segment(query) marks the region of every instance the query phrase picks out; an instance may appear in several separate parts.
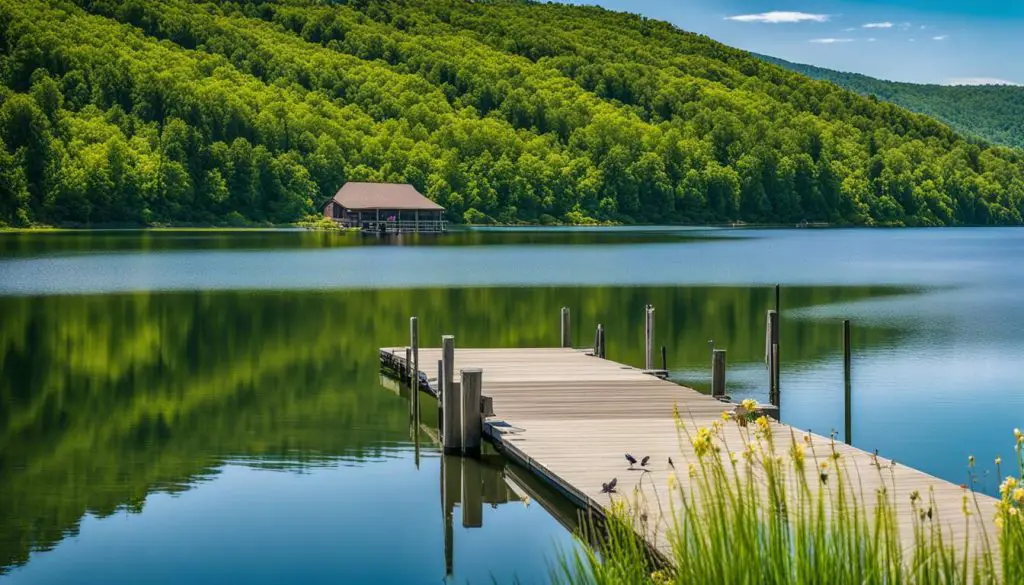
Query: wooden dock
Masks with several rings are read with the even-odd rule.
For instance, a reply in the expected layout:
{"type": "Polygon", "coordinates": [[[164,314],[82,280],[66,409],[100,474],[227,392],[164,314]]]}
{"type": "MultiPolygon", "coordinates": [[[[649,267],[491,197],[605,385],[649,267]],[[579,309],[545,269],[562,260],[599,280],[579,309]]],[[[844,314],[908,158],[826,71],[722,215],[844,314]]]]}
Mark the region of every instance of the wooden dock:
{"type": "MultiPolygon", "coordinates": [[[[677,407],[684,427],[692,435],[700,427],[708,428],[735,406],[629,366],[593,356],[590,350],[564,348],[487,349],[455,349],[454,380],[458,382],[460,369],[481,368],[483,394],[492,398],[494,415],[484,419],[483,431],[501,451],[562,492],[577,505],[604,515],[615,499],[639,497],[652,505],[661,504],[649,514],[649,545],[664,554],[670,551],[666,536],[667,518],[658,515],[657,510],[668,511],[669,456],[674,459],[676,480],[685,485],[688,480],[687,464],[698,460],[690,443],[679,432],[673,412],[677,407]],[[623,454],[628,452],[638,458],[650,455],[649,472],[629,469],[623,454]],[[602,483],[618,478],[617,494],[602,493],[602,483]]],[[[916,491],[926,499],[931,490],[950,542],[962,544],[967,527],[961,510],[965,488],[839,442],[835,446],[850,473],[858,474],[869,515],[878,489],[893,490],[905,546],[913,543],[913,512],[910,503],[911,493],[916,491]]],[[[977,543],[984,529],[994,549],[997,541],[993,519],[995,499],[978,494],[981,513],[972,514],[971,541],[977,543]]],[[[820,486],[813,457],[824,459],[832,451],[830,438],[814,435],[807,455],[809,486],[820,486]]],[[[787,454],[794,436],[801,440],[805,432],[773,421],[773,437],[779,454],[787,454]]],[[[381,363],[397,369],[405,366],[406,347],[381,349],[381,363]]],[[[738,424],[721,425],[727,442],[741,450],[746,441],[738,424]]],[[[419,365],[434,369],[443,355],[440,349],[419,349],[419,365]]],[[[420,373],[421,390],[437,394],[437,371],[420,373]]]]}

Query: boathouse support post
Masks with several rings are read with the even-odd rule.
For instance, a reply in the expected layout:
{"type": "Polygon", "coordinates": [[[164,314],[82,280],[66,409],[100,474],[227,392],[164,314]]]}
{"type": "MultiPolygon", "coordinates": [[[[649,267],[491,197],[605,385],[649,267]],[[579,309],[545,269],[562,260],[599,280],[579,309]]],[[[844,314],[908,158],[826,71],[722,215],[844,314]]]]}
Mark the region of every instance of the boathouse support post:
{"type": "Polygon", "coordinates": [[[851,323],[848,319],[843,321],[843,354],[844,376],[844,439],[846,444],[852,445],[852,380],[851,376],[852,360],[851,335],[851,323]]]}
{"type": "Polygon", "coordinates": [[[561,307],[560,323],[561,329],[560,347],[564,348],[568,348],[572,346],[571,340],[570,317],[570,309],[567,307],[561,307]]]}
{"type": "Polygon", "coordinates": [[[482,434],[482,370],[478,368],[461,369],[461,381],[462,415],[461,419],[462,425],[462,451],[463,455],[478,457],[480,453],[482,434]]]}
{"type": "Polygon", "coordinates": [[[726,350],[718,349],[713,349],[712,372],[712,396],[718,398],[726,396],[726,350]]]}

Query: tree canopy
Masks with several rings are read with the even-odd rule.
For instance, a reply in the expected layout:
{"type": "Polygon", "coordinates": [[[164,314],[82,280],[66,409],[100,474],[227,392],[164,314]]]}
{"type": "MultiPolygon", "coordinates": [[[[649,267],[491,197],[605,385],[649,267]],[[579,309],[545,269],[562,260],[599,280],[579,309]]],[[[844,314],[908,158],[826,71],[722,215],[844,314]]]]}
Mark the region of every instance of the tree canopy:
{"type": "Polygon", "coordinates": [[[247,1],[127,0],[0,0],[0,222],[7,225],[50,224],[283,223],[314,213],[347,180],[408,182],[446,208],[449,220],[483,222],[828,222],[841,225],[1020,224],[1024,210],[1024,152],[969,141],[939,121],[793,73],[670,24],[598,8],[508,1],[466,3],[458,0],[247,1]]]}
{"type": "Polygon", "coordinates": [[[983,141],[1019,148],[1024,147],[1024,87],[1008,85],[953,85],[919,84],[883,80],[860,74],[843,72],[797,63],[762,55],[756,55],[761,59],[815,79],[827,81],[860,94],[891,102],[912,111],[934,117],[948,124],[955,130],[983,141]]]}

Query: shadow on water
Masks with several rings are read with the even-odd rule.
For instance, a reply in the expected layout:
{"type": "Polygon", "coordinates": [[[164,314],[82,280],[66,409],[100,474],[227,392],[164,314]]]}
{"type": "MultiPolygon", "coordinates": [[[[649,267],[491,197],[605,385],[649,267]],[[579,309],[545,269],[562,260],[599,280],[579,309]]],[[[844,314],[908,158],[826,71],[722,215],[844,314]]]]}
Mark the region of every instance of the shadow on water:
{"type": "MultiPolygon", "coordinates": [[[[419,316],[422,345],[452,333],[461,347],[553,346],[557,344],[559,306],[572,307],[575,345],[590,346],[597,322],[606,326],[608,358],[637,365],[642,361],[643,305],[657,306],[655,343],[668,346],[670,368],[697,371],[709,363],[708,338],[729,349],[730,364],[758,364],[763,357],[763,318],[773,299],[769,288],[675,287],[537,287],[293,292],[214,292],[25,297],[0,297],[0,525],[0,568],[25,564],[31,551],[48,550],[77,531],[85,514],[103,518],[120,511],[141,512],[150,494],[182,492],[217,476],[225,464],[298,472],[348,462],[360,464],[393,456],[422,442],[424,454],[437,455],[426,434],[411,433],[407,402],[381,388],[376,348],[406,342],[409,315],[419,316]]],[[[542,488],[490,456],[465,481],[480,488],[445,503],[462,510],[463,522],[473,523],[478,505],[510,500],[517,487],[535,500],[552,501],[551,514],[570,529],[572,515],[542,488]]],[[[793,341],[786,360],[812,363],[836,352],[838,337],[829,329],[796,319],[785,322],[784,337],[793,341]]],[[[860,301],[902,292],[889,287],[819,287],[788,289],[785,300],[790,308],[860,301]]],[[[858,330],[861,347],[892,345],[905,333],[898,328],[876,327],[858,330]]],[[[425,426],[432,425],[428,408],[420,414],[425,426]]]]}
{"type": "Polygon", "coordinates": [[[381,236],[356,232],[328,232],[299,229],[281,229],[222,231],[197,229],[153,230],[107,230],[44,232],[15,232],[0,234],[0,257],[27,257],[53,254],[211,250],[284,250],[337,248],[367,246],[429,246],[610,245],[669,243],[731,239],[746,236],[709,229],[675,228],[605,228],[597,229],[575,228],[502,228],[480,229],[457,228],[445,234],[409,234],[381,236]]]}

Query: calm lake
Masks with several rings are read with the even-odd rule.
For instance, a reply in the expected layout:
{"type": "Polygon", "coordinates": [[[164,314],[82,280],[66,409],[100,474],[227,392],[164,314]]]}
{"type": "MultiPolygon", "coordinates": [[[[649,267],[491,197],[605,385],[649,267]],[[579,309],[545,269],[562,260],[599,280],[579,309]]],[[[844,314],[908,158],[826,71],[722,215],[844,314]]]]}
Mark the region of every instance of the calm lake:
{"type": "MultiPolygon", "coordinates": [[[[764,345],[765,311],[774,306],[774,284],[782,284],[782,419],[798,427],[844,436],[842,319],[853,322],[852,442],[954,482],[967,482],[967,455],[977,457],[977,488],[991,493],[997,484],[992,459],[1012,455],[1012,428],[1024,426],[1024,229],[864,230],[709,230],[666,228],[614,229],[495,229],[395,240],[299,231],[83,232],[0,235],[0,583],[438,583],[451,565],[454,583],[545,582],[558,548],[571,549],[576,510],[522,470],[491,453],[478,463],[442,457],[426,429],[412,429],[406,392],[379,376],[377,348],[408,343],[408,317],[418,315],[422,344],[435,346],[448,333],[463,347],[556,346],[561,306],[571,307],[575,345],[590,346],[598,323],[605,325],[608,358],[641,366],[644,304],[656,306],[656,346],[666,346],[672,379],[705,391],[709,385],[711,346],[728,349],[730,395],[768,400],[764,345]],[[483,501],[482,527],[463,528],[460,501],[483,501]],[[446,505],[441,487],[458,486],[446,505]],[[453,511],[446,535],[445,508],[453,511]]],[[[423,400],[423,423],[436,422],[436,407],[423,400]]]]}

